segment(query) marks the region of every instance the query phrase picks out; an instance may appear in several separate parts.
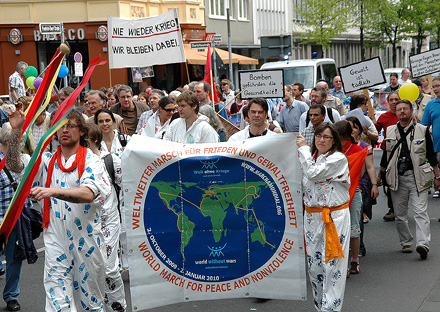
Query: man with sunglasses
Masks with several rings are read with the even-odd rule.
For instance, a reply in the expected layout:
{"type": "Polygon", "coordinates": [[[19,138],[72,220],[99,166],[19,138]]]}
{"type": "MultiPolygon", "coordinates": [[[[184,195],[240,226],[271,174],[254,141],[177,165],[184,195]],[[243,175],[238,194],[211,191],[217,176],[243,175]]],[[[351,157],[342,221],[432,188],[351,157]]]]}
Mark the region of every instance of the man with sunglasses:
{"type": "Polygon", "coordinates": [[[223,79],[222,78],[221,83],[222,94],[226,108],[227,109],[230,111],[233,103],[234,95],[235,97],[234,91],[231,90],[230,85],[230,80],[228,79],[223,79]]]}
{"type": "MultiPolygon", "coordinates": [[[[41,164],[30,193],[37,200],[44,200],[43,211],[43,221],[45,249],[45,262],[44,285],[46,293],[46,304],[45,311],[69,311],[74,307],[82,310],[103,311],[104,297],[105,271],[104,242],[101,226],[100,214],[102,205],[111,192],[110,183],[98,156],[87,148],[87,129],[85,121],[78,111],[73,110],[67,115],[68,122],[56,132],[60,146],[53,155],[47,153],[43,154],[41,164]]],[[[8,147],[7,167],[15,172],[20,172],[24,166],[20,158],[20,139],[25,118],[24,114],[21,110],[10,114],[10,122],[13,134],[8,147]]]]}
{"type": "Polygon", "coordinates": [[[144,124],[140,129],[138,133],[140,135],[162,139],[166,131],[170,124],[171,118],[176,111],[176,105],[170,97],[166,96],[166,97],[161,98],[158,104],[158,109],[144,124]]]}

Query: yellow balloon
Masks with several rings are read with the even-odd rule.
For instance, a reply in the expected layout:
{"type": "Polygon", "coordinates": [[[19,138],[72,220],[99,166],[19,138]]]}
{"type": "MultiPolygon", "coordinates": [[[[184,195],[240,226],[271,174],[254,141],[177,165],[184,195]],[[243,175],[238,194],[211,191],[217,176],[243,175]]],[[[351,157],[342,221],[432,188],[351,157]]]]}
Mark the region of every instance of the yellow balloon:
{"type": "Polygon", "coordinates": [[[399,96],[401,100],[405,99],[411,101],[409,102],[414,102],[419,96],[419,89],[417,85],[413,83],[404,83],[399,89],[399,96]]]}

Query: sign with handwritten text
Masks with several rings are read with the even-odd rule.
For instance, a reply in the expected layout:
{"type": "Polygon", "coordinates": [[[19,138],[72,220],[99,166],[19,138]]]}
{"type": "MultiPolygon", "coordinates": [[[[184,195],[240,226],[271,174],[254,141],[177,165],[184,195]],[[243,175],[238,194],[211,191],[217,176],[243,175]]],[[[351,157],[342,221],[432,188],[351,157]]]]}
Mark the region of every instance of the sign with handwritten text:
{"type": "Polygon", "coordinates": [[[412,75],[414,77],[420,77],[440,71],[440,48],[422,53],[421,54],[413,55],[409,57],[412,75]]]}
{"type": "Polygon", "coordinates": [[[243,90],[246,86],[246,88],[241,94],[241,99],[248,99],[260,97],[265,98],[284,98],[283,71],[281,68],[276,70],[253,70],[239,71],[239,81],[240,89],[243,90]]]}
{"type": "Polygon", "coordinates": [[[386,83],[386,80],[382,65],[379,56],[371,59],[341,67],[338,68],[343,85],[344,92],[347,93],[365,89],[380,84],[386,83]]]}

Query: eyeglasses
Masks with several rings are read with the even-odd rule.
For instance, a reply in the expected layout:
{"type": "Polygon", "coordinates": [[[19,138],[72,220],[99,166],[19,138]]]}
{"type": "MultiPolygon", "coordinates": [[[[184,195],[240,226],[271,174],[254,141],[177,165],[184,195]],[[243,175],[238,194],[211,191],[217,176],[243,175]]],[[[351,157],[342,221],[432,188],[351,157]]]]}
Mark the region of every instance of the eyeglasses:
{"type": "Polygon", "coordinates": [[[402,108],[396,109],[397,112],[404,111],[408,111],[411,109],[408,107],[404,107],[402,108]]]}
{"type": "Polygon", "coordinates": [[[73,130],[78,127],[79,127],[78,125],[66,124],[67,125],[63,125],[60,129],[65,129],[65,128],[69,130],[73,130]]]}
{"type": "Polygon", "coordinates": [[[330,136],[325,136],[319,135],[315,135],[315,139],[319,141],[319,140],[324,139],[326,141],[328,141],[332,139],[334,137],[330,136]]]}
{"type": "Polygon", "coordinates": [[[164,111],[169,112],[174,112],[177,110],[174,108],[167,109],[163,108],[164,111]]]}

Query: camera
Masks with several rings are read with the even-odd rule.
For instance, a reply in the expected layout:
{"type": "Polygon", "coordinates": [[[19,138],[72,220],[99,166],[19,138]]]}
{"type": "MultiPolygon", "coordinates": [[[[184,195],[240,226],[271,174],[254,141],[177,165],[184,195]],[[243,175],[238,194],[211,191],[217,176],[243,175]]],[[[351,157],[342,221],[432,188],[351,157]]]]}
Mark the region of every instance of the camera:
{"type": "Polygon", "coordinates": [[[403,156],[398,159],[398,175],[402,176],[402,174],[403,176],[406,170],[407,172],[409,165],[408,167],[408,162],[411,160],[407,157],[403,156]]]}

